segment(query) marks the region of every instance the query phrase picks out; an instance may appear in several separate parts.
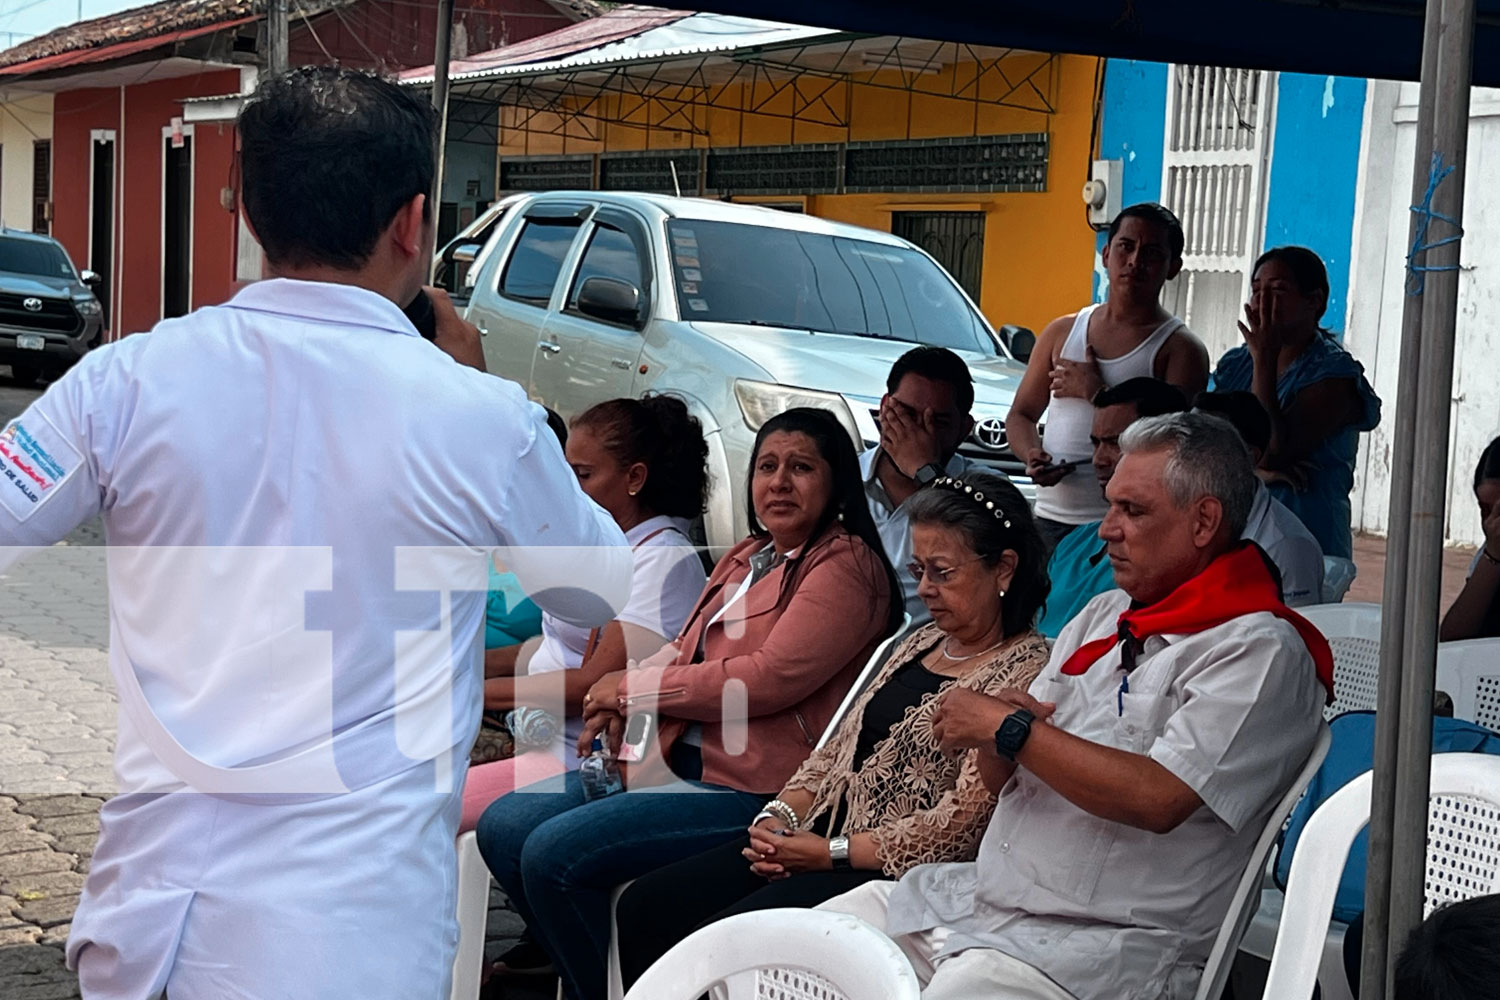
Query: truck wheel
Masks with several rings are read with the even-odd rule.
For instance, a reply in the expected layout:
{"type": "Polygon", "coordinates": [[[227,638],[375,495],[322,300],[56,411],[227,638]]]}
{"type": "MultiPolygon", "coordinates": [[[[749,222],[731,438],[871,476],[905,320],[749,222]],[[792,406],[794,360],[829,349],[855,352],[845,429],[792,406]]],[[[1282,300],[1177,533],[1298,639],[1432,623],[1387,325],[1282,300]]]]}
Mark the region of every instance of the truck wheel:
{"type": "Polygon", "coordinates": [[[41,366],[34,362],[18,361],[13,361],[10,365],[12,379],[16,384],[24,386],[31,386],[35,384],[41,375],[41,366]]]}

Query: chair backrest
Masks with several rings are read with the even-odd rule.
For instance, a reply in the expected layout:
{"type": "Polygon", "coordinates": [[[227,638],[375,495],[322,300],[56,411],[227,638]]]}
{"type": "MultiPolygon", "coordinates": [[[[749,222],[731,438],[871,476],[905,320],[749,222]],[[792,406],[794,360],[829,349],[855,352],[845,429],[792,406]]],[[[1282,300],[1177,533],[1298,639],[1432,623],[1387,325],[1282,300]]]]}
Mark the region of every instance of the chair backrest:
{"type": "Polygon", "coordinates": [[[1442,643],[1438,645],[1436,687],[1448,693],[1453,699],[1454,717],[1477,723],[1495,731],[1500,731],[1500,637],[1442,643]]]}
{"type": "Polygon", "coordinates": [[[878,673],[892,649],[906,635],[911,623],[911,617],[908,612],[903,618],[901,626],[879,644],[870,658],[860,672],[843,700],[838,707],[815,747],[820,750],[831,737],[856,700],[878,673]]]}
{"type": "Polygon", "coordinates": [[[919,1000],[920,987],[909,962],[890,938],[852,915],[818,910],[783,908],[738,914],[705,926],[678,943],[644,973],[626,995],[625,1000],[692,1000],[710,991],[731,1000],[919,1000]]]}
{"type": "Polygon", "coordinates": [[[1381,621],[1381,606],[1372,602],[1315,605],[1298,609],[1298,613],[1309,620],[1328,640],[1334,657],[1335,669],[1334,685],[1335,702],[1324,710],[1325,719],[1353,710],[1370,710],[1376,707],[1378,689],[1381,621]]]}
{"type": "MultiPolygon", "coordinates": [[[[1296,1000],[1312,996],[1335,896],[1351,843],[1369,820],[1373,773],[1367,772],[1337,791],[1309,820],[1292,863],[1286,897],[1263,995],[1296,1000]]],[[[1440,904],[1500,890],[1500,757],[1467,753],[1433,754],[1430,775],[1427,863],[1424,915],[1440,904]]]]}
{"type": "Polygon", "coordinates": [[[1270,814],[1245,868],[1206,963],[1195,1000],[1217,1000],[1223,993],[1239,943],[1258,908],[1266,862],[1285,822],[1325,758],[1331,744],[1331,732],[1326,722],[1322,722],[1313,748],[1302,768],[1270,814]]]}
{"type": "Polygon", "coordinates": [[[1352,560],[1340,557],[1325,556],[1323,560],[1324,572],[1321,599],[1324,603],[1336,604],[1342,601],[1357,574],[1357,566],[1352,560]]]}

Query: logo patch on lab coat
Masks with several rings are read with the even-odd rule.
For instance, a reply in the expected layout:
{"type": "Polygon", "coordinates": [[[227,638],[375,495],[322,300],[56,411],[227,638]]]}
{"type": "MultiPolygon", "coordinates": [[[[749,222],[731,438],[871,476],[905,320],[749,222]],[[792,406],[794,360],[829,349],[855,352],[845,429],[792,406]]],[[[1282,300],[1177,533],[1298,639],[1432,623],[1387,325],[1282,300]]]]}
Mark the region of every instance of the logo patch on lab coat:
{"type": "Polygon", "coordinates": [[[0,432],[0,505],[20,521],[24,521],[52,496],[82,463],[82,455],[59,434],[45,418],[33,417],[23,422],[17,419],[0,432]]]}

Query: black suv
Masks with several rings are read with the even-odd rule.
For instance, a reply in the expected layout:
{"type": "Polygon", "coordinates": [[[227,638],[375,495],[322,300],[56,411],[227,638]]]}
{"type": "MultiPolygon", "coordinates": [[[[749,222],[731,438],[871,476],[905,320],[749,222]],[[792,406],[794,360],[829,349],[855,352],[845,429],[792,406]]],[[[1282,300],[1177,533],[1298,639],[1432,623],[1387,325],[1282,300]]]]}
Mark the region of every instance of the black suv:
{"type": "Polygon", "coordinates": [[[62,245],[48,236],[0,228],[0,364],[8,364],[17,383],[33,384],[43,373],[54,378],[100,342],[104,326],[103,310],[92,289],[100,279],[91,271],[77,272],[62,245]]]}

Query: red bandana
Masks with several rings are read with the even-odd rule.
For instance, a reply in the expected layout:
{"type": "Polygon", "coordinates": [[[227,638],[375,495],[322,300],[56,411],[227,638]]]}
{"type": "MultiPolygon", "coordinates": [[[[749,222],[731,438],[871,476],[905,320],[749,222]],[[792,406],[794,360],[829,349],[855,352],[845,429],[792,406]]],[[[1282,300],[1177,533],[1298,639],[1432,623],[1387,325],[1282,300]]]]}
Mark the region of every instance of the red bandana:
{"type": "Polygon", "coordinates": [[[1080,675],[1127,636],[1137,644],[1153,634],[1190,634],[1213,628],[1240,616],[1257,612],[1269,612],[1294,626],[1310,652],[1330,704],[1333,700],[1333,659],[1327,640],[1311,623],[1282,604],[1278,588],[1258,547],[1247,544],[1223,555],[1156,604],[1123,612],[1119,617],[1117,634],[1085,643],[1072,654],[1060,670],[1063,675],[1080,675]]]}

